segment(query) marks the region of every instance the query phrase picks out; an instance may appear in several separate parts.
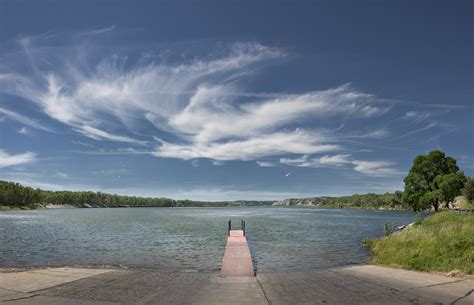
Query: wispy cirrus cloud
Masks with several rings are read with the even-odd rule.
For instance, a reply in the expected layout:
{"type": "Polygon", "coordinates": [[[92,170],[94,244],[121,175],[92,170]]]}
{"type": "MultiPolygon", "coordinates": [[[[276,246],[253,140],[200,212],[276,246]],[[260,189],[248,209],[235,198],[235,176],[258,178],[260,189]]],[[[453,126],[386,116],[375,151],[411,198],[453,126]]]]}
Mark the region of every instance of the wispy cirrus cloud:
{"type": "Polygon", "coordinates": [[[28,126],[37,129],[50,132],[54,132],[53,130],[34,120],[28,117],[12,111],[2,107],[0,107],[0,116],[4,116],[8,118],[9,119],[28,126]]]}
{"type": "Polygon", "coordinates": [[[307,155],[297,158],[281,158],[279,163],[286,165],[301,167],[319,168],[322,167],[345,167],[349,166],[358,172],[369,175],[378,176],[388,176],[400,173],[394,167],[396,163],[388,161],[358,160],[353,158],[351,154],[338,154],[336,155],[325,155],[318,158],[311,158],[307,155]]]}
{"type": "MultiPolygon", "coordinates": [[[[133,147],[92,149],[83,152],[94,154],[149,154],[163,158],[195,159],[206,158],[217,164],[231,160],[258,161],[259,166],[269,166],[268,157],[293,156],[281,159],[281,164],[309,167],[328,166],[353,169],[358,172],[376,175],[394,173],[393,164],[388,161],[359,160],[352,157],[350,144],[355,139],[368,142],[385,138],[391,133],[385,127],[375,128],[367,132],[360,129],[365,123],[388,114],[398,105],[356,89],[350,83],[332,88],[299,93],[255,92],[245,85],[265,64],[278,63],[287,59],[287,51],[251,42],[222,45],[215,52],[197,56],[182,56],[178,59],[165,56],[159,50],[145,52],[131,48],[113,50],[113,56],[105,55],[102,49],[96,46],[98,37],[116,32],[116,27],[112,26],[78,33],[70,42],[61,34],[50,33],[20,39],[21,49],[12,60],[0,60],[0,92],[20,97],[32,103],[50,118],[62,124],[78,135],[100,142],[112,142],[133,147]],[[14,64],[25,58],[31,63],[29,69],[18,70],[14,64]],[[59,36],[62,43],[59,47],[47,44],[59,36]]],[[[29,127],[48,130],[36,121],[0,107],[0,113],[29,127]]],[[[416,111],[406,111],[406,118],[420,117],[416,111]]]]}
{"type": "Polygon", "coordinates": [[[336,144],[326,144],[321,137],[313,133],[301,130],[297,130],[293,132],[278,132],[247,138],[240,140],[231,140],[223,143],[217,142],[198,142],[186,145],[164,142],[153,154],[160,157],[171,157],[185,159],[206,158],[223,161],[234,160],[242,160],[247,161],[256,159],[267,156],[284,154],[288,153],[297,154],[309,154],[337,150],[340,146],[336,144]]]}
{"type": "Polygon", "coordinates": [[[0,149],[0,168],[8,167],[32,162],[36,160],[36,154],[32,152],[28,152],[19,154],[10,154],[4,150],[0,149]]]}

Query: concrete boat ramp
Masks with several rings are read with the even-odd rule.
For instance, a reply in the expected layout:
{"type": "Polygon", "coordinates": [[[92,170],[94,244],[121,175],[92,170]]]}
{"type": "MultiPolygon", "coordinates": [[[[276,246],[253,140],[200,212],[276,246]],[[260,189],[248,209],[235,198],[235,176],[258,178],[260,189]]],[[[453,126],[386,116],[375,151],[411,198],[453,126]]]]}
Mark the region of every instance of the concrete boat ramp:
{"type": "Polygon", "coordinates": [[[274,273],[260,273],[255,275],[251,257],[245,234],[245,223],[242,229],[232,230],[229,223],[227,244],[222,266],[221,273],[193,272],[171,272],[152,270],[132,270],[69,268],[58,268],[0,273],[0,304],[36,304],[40,305],[65,304],[160,304],[235,305],[239,304],[252,305],[335,304],[429,304],[474,305],[474,277],[453,278],[440,275],[365,265],[315,270],[304,272],[274,273]]]}
{"type": "Polygon", "coordinates": [[[285,305],[302,304],[370,304],[379,305],[402,304],[443,304],[470,305],[474,304],[474,277],[452,278],[438,275],[365,265],[339,268],[315,270],[306,272],[278,273],[259,274],[255,277],[222,277],[217,273],[192,272],[169,272],[142,270],[108,270],[65,268],[51,269],[13,273],[0,273],[0,304],[32,304],[43,305],[66,304],[89,304],[93,305],[112,304],[161,304],[165,305],[184,304],[210,305],[215,304],[257,304],[285,305]]]}

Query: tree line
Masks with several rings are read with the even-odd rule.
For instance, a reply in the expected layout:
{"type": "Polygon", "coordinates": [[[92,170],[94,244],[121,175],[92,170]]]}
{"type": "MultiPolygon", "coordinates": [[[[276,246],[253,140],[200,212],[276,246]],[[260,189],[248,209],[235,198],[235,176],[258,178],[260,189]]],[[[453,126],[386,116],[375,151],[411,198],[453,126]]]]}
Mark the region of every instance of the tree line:
{"type": "Polygon", "coordinates": [[[199,207],[242,206],[240,205],[251,206],[271,205],[273,201],[223,201],[217,202],[184,200],[177,200],[166,198],[156,198],[118,195],[99,192],[83,191],[78,192],[68,191],[49,191],[28,187],[14,182],[0,181],[0,205],[16,208],[22,207],[37,208],[48,204],[57,205],[70,205],[76,207],[199,207]]]}
{"type": "Polygon", "coordinates": [[[402,202],[402,191],[397,191],[392,193],[389,192],[382,194],[369,193],[365,194],[356,194],[348,196],[332,197],[322,197],[300,198],[302,199],[295,198],[284,200],[276,203],[276,205],[299,206],[311,206],[329,208],[355,208],[378,209],[384,208],[389,209],[396,209],[400,210],[409,208],[410,207],[402,202]]]}

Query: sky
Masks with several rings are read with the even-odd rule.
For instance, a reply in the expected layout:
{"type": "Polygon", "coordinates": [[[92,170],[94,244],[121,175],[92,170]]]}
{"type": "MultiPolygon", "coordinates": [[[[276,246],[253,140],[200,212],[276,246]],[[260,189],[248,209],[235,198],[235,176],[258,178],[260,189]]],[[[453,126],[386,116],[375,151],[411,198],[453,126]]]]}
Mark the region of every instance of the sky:
{"type": "Polygon", "coordinates": [[[0,1],[0,179],[51,190],[89,190],[130,195],[202,200],[274,200],[292,197],[332,196],[371,192],[380,193],[403,189],[403,179],[417,155],[439,148],[458,160],[459,167],[468,175],[474,176],[473,13],[471,1],[61,1],[0,1]]]}

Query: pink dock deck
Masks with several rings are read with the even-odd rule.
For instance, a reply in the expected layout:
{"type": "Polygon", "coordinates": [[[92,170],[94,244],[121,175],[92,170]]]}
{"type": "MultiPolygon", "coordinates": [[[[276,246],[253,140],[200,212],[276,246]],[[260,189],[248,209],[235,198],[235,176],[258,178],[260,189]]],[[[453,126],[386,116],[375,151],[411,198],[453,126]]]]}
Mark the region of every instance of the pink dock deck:
{"type": "Polygon", "coordinates": [[[253,264],[246,238],[243,234],[243,230],[231,230],[227,240],[227,243],[222,265],[221,272],[221,276],[231,277],[248,276],[254,276],[253,264]]]}

